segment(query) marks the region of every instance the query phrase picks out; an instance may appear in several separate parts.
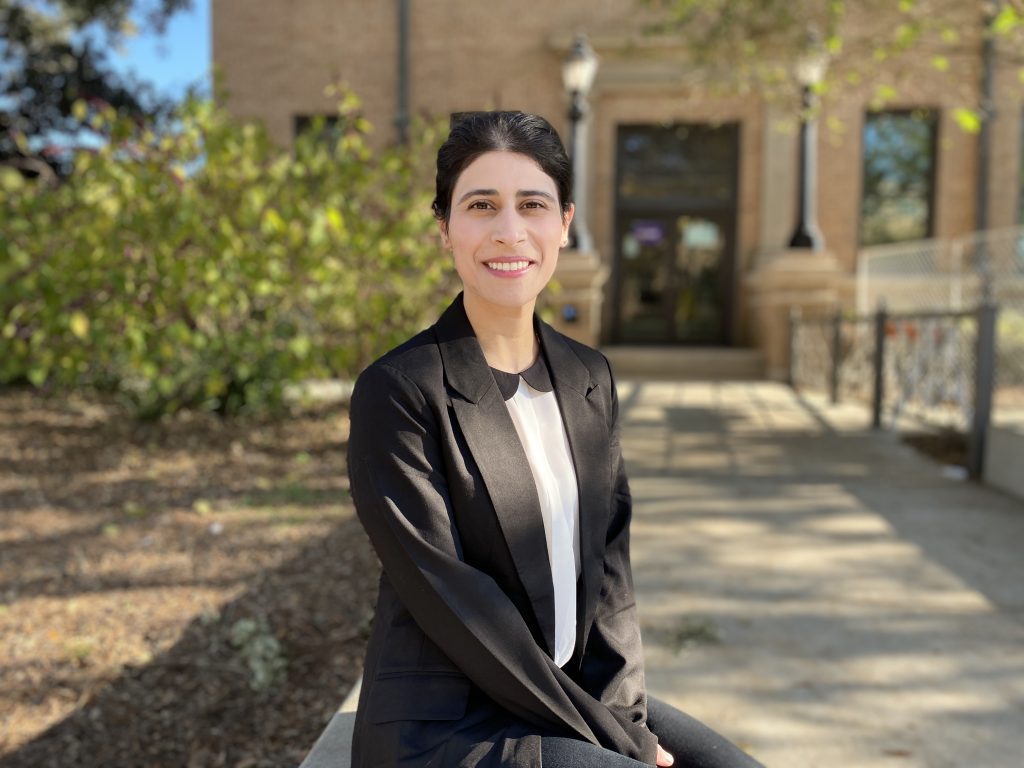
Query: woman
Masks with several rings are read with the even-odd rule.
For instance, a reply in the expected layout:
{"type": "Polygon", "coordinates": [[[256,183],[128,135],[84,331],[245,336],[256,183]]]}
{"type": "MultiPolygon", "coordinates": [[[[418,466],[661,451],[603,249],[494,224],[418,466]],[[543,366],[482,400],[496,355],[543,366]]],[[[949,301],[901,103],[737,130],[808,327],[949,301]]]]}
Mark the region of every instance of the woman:
{"type": "Polygon", "coordinates": [[[352,397],[349,472],[355,508],[383,564],[375,623],[369,642],[353,740],[353,766],[606,766],[673,765],[687,766],[755,766],[755,761],[705,727],[646,695],[628,548],[631,502],[619,446],[615,389],[608,363],[600,353],[560,335],[533,315],[537,296],[553,275],[560,247],[566,245],[572,215],[570,162],[554,129],[540,117],[514,111],[469,114],[456,122],[438,154],[434,208],[444,246],[450,251],[464,290],[433,326],[373,363],[359,378],[352,397]]]}

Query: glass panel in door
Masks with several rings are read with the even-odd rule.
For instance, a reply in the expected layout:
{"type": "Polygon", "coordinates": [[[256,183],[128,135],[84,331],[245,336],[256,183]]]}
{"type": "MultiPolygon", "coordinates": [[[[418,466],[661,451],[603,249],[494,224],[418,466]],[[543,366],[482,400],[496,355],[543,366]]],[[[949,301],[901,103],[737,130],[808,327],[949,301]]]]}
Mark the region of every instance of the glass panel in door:
{"type": "Polygon", "coordinates": [[[730,272],[728,268],[730,241],[728,216],[711,214],[651,215],[626,213],[619,218],[619,275],[617,341],[621,343],[726,343],[730,272]]]}

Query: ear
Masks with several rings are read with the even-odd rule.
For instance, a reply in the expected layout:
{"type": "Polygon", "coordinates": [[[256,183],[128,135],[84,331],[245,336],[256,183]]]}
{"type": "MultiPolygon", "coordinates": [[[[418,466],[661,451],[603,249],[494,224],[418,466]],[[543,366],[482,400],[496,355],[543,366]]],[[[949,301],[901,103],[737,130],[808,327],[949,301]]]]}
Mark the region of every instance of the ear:
{"type": "Polygon", "coordinates": [[[563,214],[562,221],[562,231],[561,246],[564,247],[568,245],[570,224],[571,224],[575,211],[575,204],[570,203],[568,210],[563,214]]]}
{"type": "Polygon", "coordinates": [[[438,220],[438,229],[443,246],[446,250],[450,250],[451,246],[450,240],[448,234],[447,226],[446,222],[442,220],[438,220]]]}

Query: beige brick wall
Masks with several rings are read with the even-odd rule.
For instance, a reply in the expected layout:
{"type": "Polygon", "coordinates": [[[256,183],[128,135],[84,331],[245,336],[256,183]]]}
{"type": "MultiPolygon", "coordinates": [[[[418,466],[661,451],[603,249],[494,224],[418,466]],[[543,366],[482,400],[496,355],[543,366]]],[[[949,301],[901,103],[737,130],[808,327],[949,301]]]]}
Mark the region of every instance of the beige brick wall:
{"type": "MultiPolygon", "coordinates": [[[[709,89],[686,63],[685,51],[645,37],[639,31],[644,21],[633,0],[566,0],[534,6],[508,0],[472,3],[461,0],[411,0],[410,93],[412,111],[436,115],[481,108],[518,108],[546,115],[567,138],[566,100],[560,83],[560,63],[577,31],[586,31],[602,60],[592,99],[590,219],[598,250],[607,261],[613,256],[615,130],[620,123],[734,121],[741,124],[735,309],[739,342],[747,340],[747,299],[741,278],[756,265],[759,253],[778,249],[780,233],[792,231],[792,205],[773,201],[776,188],[792,197],[797,168],[787,157],[795,155],[796,134],[773,133],[780,108],[769,109],[752,94],[731,97],[709,89]],[[764,153],[783,149],[786,162],[764,153]]],[[[365,115],[376,125],[376,141],[392,141],[396,100],[396,2],[390,0],[213,0],[213,44],[231,108],[240,115],[263,118],[278,142],[290,142],[294,115],[333,111],[333,100],[322,93],[327,83],[345,81],[362,97],[365,115]]],[[[837,84],[825,98],[819,130],[818,219],[829,248],[851,276],[856,267],[862,179],[862,129],[875,81],[890,82],[901,94],[888,108],[941,108],[936,169],[935,236],[949,236],[975,228],[977,137],[963,132],[952,119],[951,108],[978,102],[981,63],[976,10],[965,2],[961,27],[964,55],[952,61],[952,75],[935,70],[921,54],[880,64],[871,82],[850,83],[842,60],[833,65],[837,84]]],[[[1000,112],[993,128],[993,158],[990,184],[991,226],[1016,223],[1021,107],[1016,70],[999,74],[1000,112]]],[[[864,44],[887,19],[852,14],[848,23],[852,44],[864,44]]]]}
{"type": "Polygon", "coordinates": [[[366,114],[381,120],[386,129],[395,102],[396,58],[394,3],[375,0],[371,2],[335,2],[331,0],[215,0],[212,5],[213,55],[230,108],[239,115],[264,119],[273,138],[283,144],[291,142],[295,114],[333,113],[337,103],[323,92],[330,83],[348,82],[359,92],[366,114]]]}
{"type": "Polygon", "coordinates": [[[989,210],[988,225],[994,228],[1019,225],[1018,210],[1020,190],[1020,170],[1022,162],[1022,123],[1024,119],[1024,92],[1018,72],[1021,66],[1020,52],[1004,50],[1000,65],[995,72],[994,89],[996,95],[995,116],[992,126],[992,140],[988,202],[989,210]]]}

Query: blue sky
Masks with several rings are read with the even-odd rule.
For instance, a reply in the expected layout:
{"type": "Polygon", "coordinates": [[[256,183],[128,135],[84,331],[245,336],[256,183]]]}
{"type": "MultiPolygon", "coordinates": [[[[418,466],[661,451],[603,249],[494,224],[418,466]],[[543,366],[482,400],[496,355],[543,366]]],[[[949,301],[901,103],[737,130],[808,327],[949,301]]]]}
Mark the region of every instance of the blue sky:
{"type": "Polygon", "coordinates": [[[205,92],[209,93],[211,60],[210,0],[193,0],[193,8],[173,16],[164,35],[160,36],[140,28],[139,34],[126,40],[117,48],[110,52],[109,63],[122,72],[133,72],[139,79],[152,83],[163,95],[182,96],[189,85],[201,82],[205,92]]]}

